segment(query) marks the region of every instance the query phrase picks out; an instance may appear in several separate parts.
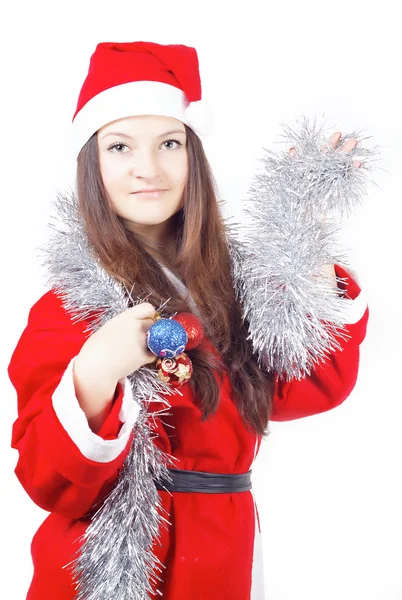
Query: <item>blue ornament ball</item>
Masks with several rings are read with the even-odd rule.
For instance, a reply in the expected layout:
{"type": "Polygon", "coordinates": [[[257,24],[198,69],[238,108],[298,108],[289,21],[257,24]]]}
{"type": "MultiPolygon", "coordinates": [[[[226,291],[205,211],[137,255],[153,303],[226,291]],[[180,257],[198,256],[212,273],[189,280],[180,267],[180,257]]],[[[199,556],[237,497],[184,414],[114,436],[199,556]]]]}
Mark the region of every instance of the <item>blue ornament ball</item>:
{"type": "Polygon", "coordinates": [[[181,324],[171,319],[164,319],[162,318],[155,322],[147,332],[147,345],[150,351],[161,358],[174,358],[183,352],[188,340],[187,332],[181,324]]]}

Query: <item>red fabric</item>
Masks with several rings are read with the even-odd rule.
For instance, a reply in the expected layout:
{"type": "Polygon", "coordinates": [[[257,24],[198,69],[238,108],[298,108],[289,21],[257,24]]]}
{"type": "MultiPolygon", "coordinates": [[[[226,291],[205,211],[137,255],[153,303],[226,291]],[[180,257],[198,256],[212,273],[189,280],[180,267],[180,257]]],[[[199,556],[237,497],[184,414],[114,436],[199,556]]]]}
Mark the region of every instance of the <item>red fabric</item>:
{"type": "MultiPolygon", "coordinates": [[[[54,292],[48,291],[31,309],[27,325],[12,355],[8,371],[18,397],[18,417],[13,426],[11,446],[18,450],[19,456],[15,472],[23,487],[35,503],[50,513],[34,536],[31,551],[35,569],[27,600],[41,600],[50,597],[60,600],[73,600],[74,590],[68,569],[61,568],[69,563],[89,522],[89,517],[115,481],[129,449],[130,442],[116,459],[108,463],[97,463],[86,458],[68,436],[53,409],[52,395],[72,357],[77,355],[86,338],[85,323],[73,324],[54,292]]],[[[154,543],[154,552],[166,567],[160,589],[164,598],[174,600],[229,598],[233,600],[249,600],[250,596],[254,533],[254,504],[251,492],[227,494],[175,493],[161,492],[162,504],[170,515],[171,527],[162,529],[160,543],[154,543]]],[[[169,397],[171,405],[170,415],[156,421],[157,446],[178,458],[177,468],[220,473],[243,473],[249,470],[253,461],[256,440],[259,448],[261,440],[246,429],[232,400],[229,379],[225,378],[222,384],[219,409],[213,418],[204,422],[187,385],[169,397]]],[[[343,402],[354,388],[358,372],[359,345],[365,337],[368,315],[367,310],[359,322],[348,327],[353,338],[344,343],[344,350],[333,355],[327,365],[316,369],[306,380],[277,384],[272,419],[278,421],[299,418],[329,410],[343,402]]],[[[122,388],[118,385],[112,410],[99,433],[105,439],[114,439],[122,426],[118,416],[122,401],[122,388]]],[[[353,298],[361,291],[356,282],[349,278],[348,294],[353,298]]]]}
{"type": "Polygon", "coordinates": [[[90,59],[90,63],[87,75],[80,92],[73,121],[78,113],[93,97],[110,88],[127,83],[138,81],[155,81],[165,83],[183,90],[189,102],[201,100],[201,83],[199,71],[198,55],[195,48],[183,45],[165,45],[152,42],[137,41],[139,42],[103,42],[98,44],[90,59]]]}

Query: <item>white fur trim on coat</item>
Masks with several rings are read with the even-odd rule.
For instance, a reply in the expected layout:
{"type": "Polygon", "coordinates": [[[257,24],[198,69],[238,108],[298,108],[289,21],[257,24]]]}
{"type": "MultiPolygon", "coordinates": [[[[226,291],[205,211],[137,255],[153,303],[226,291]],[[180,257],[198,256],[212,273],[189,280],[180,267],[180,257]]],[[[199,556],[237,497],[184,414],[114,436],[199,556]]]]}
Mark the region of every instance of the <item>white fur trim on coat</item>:
{"type": "Polygon", "coordinates": [[[73,376],[74,357],[70,362],[58,386],[54,392],[52,398],[53,407],[61,424],[71,439],[85,457],[95,462],[106,463],[115,459],[124,449],[129,439],[130,434],[140,411],[140,406],[133,398],[131,386],[127,377],[119,381],[125,391],[119,417],[123,424],[117,438],[112,440],[105,440],[90,429],[85,413],[81,408],[76,397],[73,376]]]}

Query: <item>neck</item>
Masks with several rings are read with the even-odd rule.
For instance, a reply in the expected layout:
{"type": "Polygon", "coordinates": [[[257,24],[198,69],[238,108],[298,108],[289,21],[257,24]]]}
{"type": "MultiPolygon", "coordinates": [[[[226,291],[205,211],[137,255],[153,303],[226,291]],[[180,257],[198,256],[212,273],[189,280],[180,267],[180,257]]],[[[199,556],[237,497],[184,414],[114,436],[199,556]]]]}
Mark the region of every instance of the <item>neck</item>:
{"type": "Polygon", "coordinates": [[[170,264],[174,264],[177,256],[177,225],[175,219],[172,218],[165,222],[154,226],[136,227],[132,231],[136,233],[147,252],[159,262],[170,264]]]}
{"type": "Polygon", "coordinates": [[[177,256],[177,249],[176,234],[173,232],[168,232],[163,239],[154,239],[141,236],[141,241],[143,244],[146,251],[157,261],[169,266],[174,264],[177,256]]]}

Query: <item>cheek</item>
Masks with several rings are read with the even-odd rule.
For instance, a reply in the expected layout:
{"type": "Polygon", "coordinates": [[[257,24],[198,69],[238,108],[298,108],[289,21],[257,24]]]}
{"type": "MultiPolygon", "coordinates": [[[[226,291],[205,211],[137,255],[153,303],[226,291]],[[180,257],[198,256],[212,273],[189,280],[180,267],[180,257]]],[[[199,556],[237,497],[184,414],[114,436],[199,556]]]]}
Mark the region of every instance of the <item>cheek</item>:
{"type": "Polygon", "coordinates": [[[106,188],[117,188],[118,184],[122,182],[122,178],[124,173],[124,169],[123,169],[121,164],[111,162],[107,161],[100,161],[100,169],[103,182],[106,188]]]}
{"type": "Polygon", "coordinates": [[[188,162],[187,153],[178,152],[175,156],[169,156],[164,166],[165,171],[169,174],[169,179],[176,187],[183,188],[187,180],[188,172],[188,162]]]}

